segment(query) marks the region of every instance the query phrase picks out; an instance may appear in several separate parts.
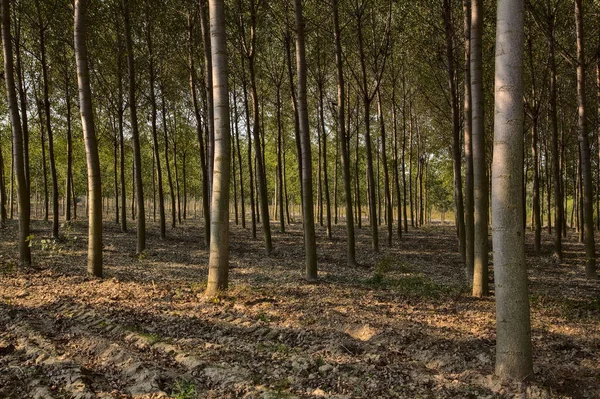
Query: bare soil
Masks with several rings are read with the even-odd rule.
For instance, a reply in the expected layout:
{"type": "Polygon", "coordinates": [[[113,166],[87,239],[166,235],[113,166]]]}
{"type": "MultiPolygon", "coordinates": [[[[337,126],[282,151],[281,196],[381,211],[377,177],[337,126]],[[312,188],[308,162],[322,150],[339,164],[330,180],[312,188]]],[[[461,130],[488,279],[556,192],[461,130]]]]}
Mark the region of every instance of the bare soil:
{"type": "Polygon", "coordinates": [[[273,223],[274,254],[266,257],[261,239],[253,240],[249,230],[232,224],[230,290],[226,296],[206,299],[207,254],[200,221],[191,219],[169,231],[167,240],[159,240],[157,223],[149,222],[148,251],[135,256],[135,232],[124,233],[111,221],[105,221],[104,279],[86,276],[86,223],[79,220],[61,229],[62,239],[55,243],[50,239],[51,224],[35,220],[32,243],[35,268],[17,269],[16,220],[0,231],[0,398],[286,398],[307,397],[348,398],[600,398],[600,282],[584,279],[584,249],[573,232],[565,244],[565,261],[558,263],[552,256],[552,238],[544,231],[543,254],[532,256],[532,243],[527,241],[535,372],[531,382],[505,384],[493,376],[495,332],[494,299],[473,299],[464,288],[464,278],[453,227],[440,225],[413,229],[376,255],[370,250],[369,228],[357,229],[357,245],[360,267],[350,268],[345,265],[345,226],[335,226],[333,240],[327,240],[323,227],[317,227],[320,282],[310,285],[301,277],[304,263],[301,225],[286,226],[288,233],[278,233],[278,224],[273,223]]]}

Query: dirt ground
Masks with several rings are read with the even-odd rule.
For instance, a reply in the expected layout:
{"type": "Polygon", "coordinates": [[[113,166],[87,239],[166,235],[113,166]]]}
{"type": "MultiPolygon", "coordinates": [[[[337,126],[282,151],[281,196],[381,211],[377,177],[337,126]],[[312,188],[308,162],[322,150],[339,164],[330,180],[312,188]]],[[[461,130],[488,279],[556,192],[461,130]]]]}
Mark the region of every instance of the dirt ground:
{"type": "Polygon", "coordinates": [[[303,255],[301,224],[291,225],[283,235],[273,222],[274,254],[265,256],[259,229],[257,241],[252,239],[249,230],[232,224],[230,290],[227,297],[205,298],[207,254],[200,221],[187,219],[183,226],[168,230],[168,239],[159,240],[157,223],[149,222],[148,252],[135,256],[135,233],[122,234],[113,221],[105,221],[105,278],[100,280],[86,276],[86,225],[82,220],[62,229],[61,242],[50,241],[50,223],[33,221],[33,253],[36,269],[19,270],[16,266],[16,220],[0,231],[0,398],[301,398],[600,398],[600,282],[584,280],[584,251],[573,232],[565,246],[565,260],[560,264],[551,256],[551,237],[544,231],[543,255],[531,257],[532,243],[528,245],[535,374],[532,382],[504,385],[493,376],[495,331],[493,298],[474,299],[463,289],[464,279],[452,227],[436,226],[414,229],[375,256],[370,249],[369,228],[357,229],[357,253],[361,267],[349,268],[345,265],[345,226],[335,226],[333,240],[327,240],[323,228],[317,227],[320,283],[310,285],[302,279],[303,255]]]}

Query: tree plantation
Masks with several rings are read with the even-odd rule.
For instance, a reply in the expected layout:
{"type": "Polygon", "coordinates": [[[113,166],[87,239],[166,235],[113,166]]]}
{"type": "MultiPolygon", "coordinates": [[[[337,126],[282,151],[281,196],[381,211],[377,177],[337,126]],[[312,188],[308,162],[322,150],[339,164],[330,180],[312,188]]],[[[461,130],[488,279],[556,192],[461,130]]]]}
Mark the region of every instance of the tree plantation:
{"type": "Polygon", "coordinates": [[[597,1],[571,0],[70,0],[0,0],[3,71],[0,117],[0,398],[600,398],[600,281],[597,277],[596,244],[600,227],[600,6],[597,1]]]}

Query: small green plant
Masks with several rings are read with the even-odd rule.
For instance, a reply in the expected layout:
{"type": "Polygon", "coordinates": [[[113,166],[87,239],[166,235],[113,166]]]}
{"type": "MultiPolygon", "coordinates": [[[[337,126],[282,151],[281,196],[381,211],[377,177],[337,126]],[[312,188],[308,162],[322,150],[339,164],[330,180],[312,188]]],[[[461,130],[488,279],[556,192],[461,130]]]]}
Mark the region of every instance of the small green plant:
{"type": "Polygon", "coordinates": [[[177,379],[172,389],[170,397],[177,399],[192,399],[197,397],[196,386],[192,383],[188,381],[181,379],[177,379]]]}
{"type": "Polygon", "coordinates": [[[26,237],[26,242],[28,242],[28,245],[30,248],[33,247],[34,239],[35,236],[32,234],[31,234],[26,237]]]}
{"type": "Polygon", "coordinates": [[[257,315],[257,320],[265,322],[269,322],[270,320],[269,316],[262,312],[257,315]]]}

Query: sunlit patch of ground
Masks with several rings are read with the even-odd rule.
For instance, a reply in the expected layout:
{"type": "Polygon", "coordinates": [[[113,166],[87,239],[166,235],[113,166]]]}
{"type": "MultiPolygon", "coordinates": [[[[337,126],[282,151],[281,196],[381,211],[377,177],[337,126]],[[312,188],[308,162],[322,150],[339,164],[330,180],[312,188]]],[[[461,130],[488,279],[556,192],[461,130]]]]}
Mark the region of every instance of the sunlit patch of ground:
{"type": "Polygon", "coordinates": [[[86,224],[79,220],[63,231],[63,239],[56,243],[49,240],[50,223],[34,221],[33,257],[37,269],[19,270],[16,266],[16,221],[0,232],[0,370],[0,397],[43,397],[111,397],[232,397],[266,398],[311,397],[481,398],[512,397],[517,393],[538,398],[600,398],[600,282],[584,280],[584,248],[571,237],[565,245],[565,262],[557,263],[551,256],[551,237],[544,233],[543,255],[529,258],[535,373],[533,384],[502,385],[493,375],[495,330],[493,298],[473,299],[464,287],[464,277],[453,228],[436,226],[412,229],[390,247],[384,245],[385,228],[380,230],[381,250],[376,256],[370,249],[370,228],[357,229],[357,254],[360,267],[348,268],[345,261],[345,226],[334,226],[334,239],[327,240],[324,228],[317,226],[320,282],[307,285],[302,276],[304,264],[301,225],[286,226],[288,233],[278,233],[278,224],[272,224],[274,253],[266,257],[259,227],[257,240],[253,240],[249,230],[232,224],[230,292],[221,298],[205,298],[207,253],[200,220],[189,219],[181,226],[168,230],[168,239],[159,240],[157,223],[149,222],[147,252],[135,255],[135,232],[123,234],[114,222],[105,221],[105,279],[86,277],[86,224]]]}

